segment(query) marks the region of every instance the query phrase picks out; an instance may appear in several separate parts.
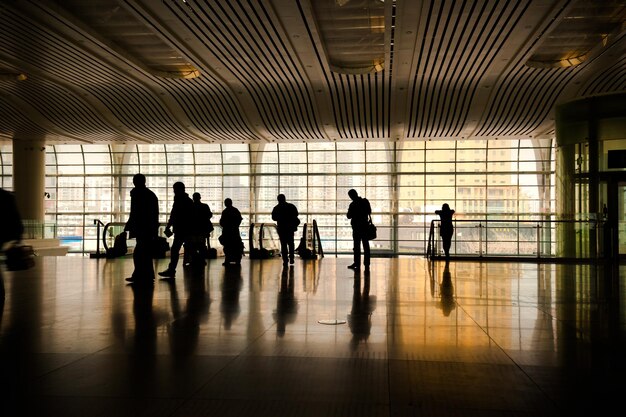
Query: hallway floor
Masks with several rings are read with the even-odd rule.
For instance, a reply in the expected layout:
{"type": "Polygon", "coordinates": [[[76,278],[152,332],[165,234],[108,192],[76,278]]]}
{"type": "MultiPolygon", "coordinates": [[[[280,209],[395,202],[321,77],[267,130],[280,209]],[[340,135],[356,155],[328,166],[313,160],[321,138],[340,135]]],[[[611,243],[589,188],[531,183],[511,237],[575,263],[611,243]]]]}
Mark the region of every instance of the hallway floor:
{"type": "MultiPolygon", "coordinates": [[[[0,311],[0,416],[219,416],[316,417],[355,416],[518,416],[599,415],[614,406],[622,410],[626,393],[626,269],[600,266],[494,262],[431,262],[419,257],[373,258],[370,273],[349,271],[350,257],[328,257],[314,261],[297,259],[294,267],[283,269],[281,259],[257,260],[244,259],[241,267],[223,268],[221,259],[210,260],[206,267],[196,271],[180,266],[174,282],[156,281],[153,289],[135,289],[124,282],[133,270],[131,257],[110,260],[70,256],[37,258],[37,265],[29,271],[9,272],[3,268],[4,302],[0,311]]],[[[165,269],[168,259],[158,260],[157,271],[165,269]]]]}

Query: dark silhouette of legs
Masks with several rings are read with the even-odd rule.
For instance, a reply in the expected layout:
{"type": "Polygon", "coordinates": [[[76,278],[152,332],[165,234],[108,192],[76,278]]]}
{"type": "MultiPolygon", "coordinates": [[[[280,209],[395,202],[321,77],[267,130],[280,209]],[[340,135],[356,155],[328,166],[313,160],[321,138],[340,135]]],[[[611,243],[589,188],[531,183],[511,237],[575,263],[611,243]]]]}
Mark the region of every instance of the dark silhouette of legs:
{"type": "Polygon", "coordinates": [[[152,256],[153,240],[149,238],[138,238],[136,240],[136,245],[133,254],[134,271],[133,272],[132,277],[126,280],[136,283],[146,283],[151,284],[154,279],[154,270],[152,256]]]}
{"type": "Polygon", "coordinates": [[[176,269],[178,262],[180,254],[180,250],[184,243],[184,239],[175,235],[174,236],[174,240],[172,244],[171,249],[170,262],[167,270],[160,272],[159,271],[159,275],[163,277],[175,277],[176,269]]]}
{"type": "Polygon", "coordinates": [[[294,256],[295,248],[294,237],[293,233],[279,233],[279,237],[281,246],[281,253],[283,261],[283,264],[287,264],[289,262],[293,264],[294,262],[294,256]]]}

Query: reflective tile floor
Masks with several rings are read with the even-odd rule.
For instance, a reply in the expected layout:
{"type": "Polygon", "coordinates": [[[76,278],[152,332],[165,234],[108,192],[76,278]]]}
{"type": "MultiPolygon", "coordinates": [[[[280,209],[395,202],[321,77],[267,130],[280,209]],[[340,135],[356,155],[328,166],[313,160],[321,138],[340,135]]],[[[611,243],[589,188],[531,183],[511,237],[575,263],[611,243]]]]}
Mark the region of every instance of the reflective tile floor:
{"type": "MultiPolygon", "coordinates": [[[[152,289],[134,289],[123,282],[133,269],[131,258],[111,260],[69,256],[39,258],[33,270],[1,273],[5,293],[0,315],[0,416],[220,416],[518,416],[599,415],[615,406],[617,415],[623,414],[626,391],[626,296],[623,267],[523,263],[433,262],[417,257],[374,259],[369,275],[347,269],[350,257],[327,257],[314,261],[296,260],[295,267],[283,269],[281,259],[251,260],[245,257],[241,268],[224,269],[219,258],[198,271],[180,269],[174,283],[157,281],[152,289]]],[[[158,260],[157,270],[165,269],[168,260],[158,260]]]]}

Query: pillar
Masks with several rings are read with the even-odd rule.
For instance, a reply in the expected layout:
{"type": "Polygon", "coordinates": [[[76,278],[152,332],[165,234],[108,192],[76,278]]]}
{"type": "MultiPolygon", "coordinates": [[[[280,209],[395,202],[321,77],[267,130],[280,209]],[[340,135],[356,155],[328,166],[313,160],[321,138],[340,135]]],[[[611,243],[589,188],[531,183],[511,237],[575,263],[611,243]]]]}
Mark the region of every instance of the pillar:
{"type": "Polygon", "coordinates": [[[37,223],[44,223],[45,165],[45,139],[13,139],[13,188],[18,208],[22,219],[26,221],[33,221],[37,223]]]}

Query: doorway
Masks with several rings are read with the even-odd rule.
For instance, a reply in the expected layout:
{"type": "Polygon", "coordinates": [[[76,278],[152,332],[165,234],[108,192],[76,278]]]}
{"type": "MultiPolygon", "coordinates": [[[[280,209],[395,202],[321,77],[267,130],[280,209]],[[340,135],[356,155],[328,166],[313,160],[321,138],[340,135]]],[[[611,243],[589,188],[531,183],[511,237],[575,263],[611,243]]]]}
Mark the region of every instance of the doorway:
{"type": "Polygon", "coordinates": [[[604,256],[608,258],[626,260],[626,178],[614,178],[607,181],[603,192],[605,204],[602,210],[604,223],[602,243],[604,256]]]}

